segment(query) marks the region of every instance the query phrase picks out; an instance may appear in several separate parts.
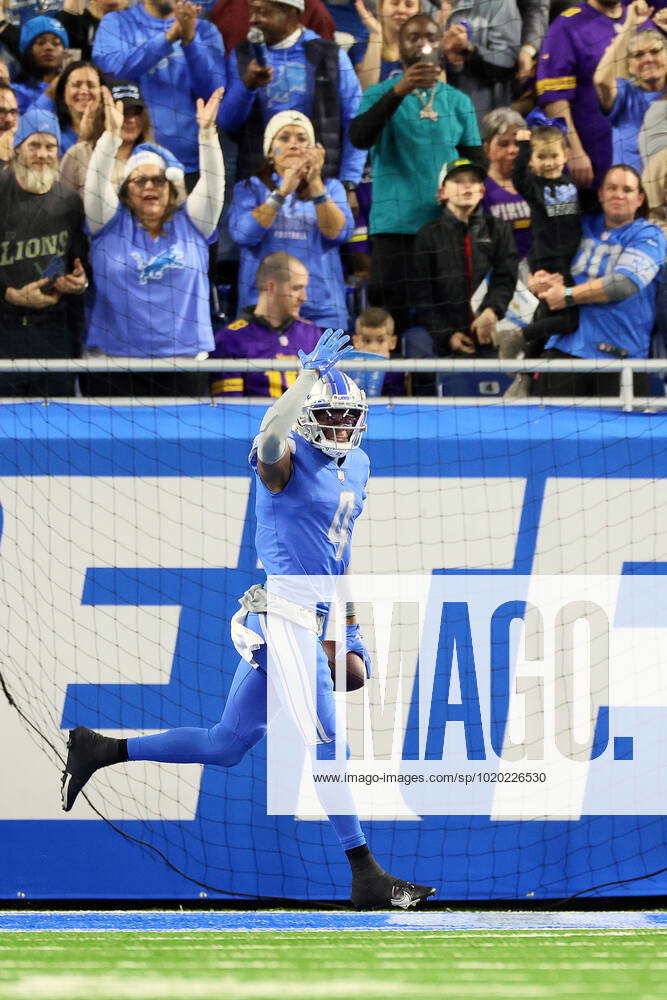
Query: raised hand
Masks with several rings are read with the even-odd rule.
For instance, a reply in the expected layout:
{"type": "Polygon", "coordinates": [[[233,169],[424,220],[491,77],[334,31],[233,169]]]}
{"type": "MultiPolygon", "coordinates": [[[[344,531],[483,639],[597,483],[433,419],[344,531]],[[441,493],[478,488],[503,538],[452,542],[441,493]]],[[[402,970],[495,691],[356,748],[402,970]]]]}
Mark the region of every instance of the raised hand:
{"type": "Polygon", "coordinates": [[[102,87],[102,97],[104,109],[105,130],[111,133],[115,138],[120,138],[124,120],[123,104],[120,100],[114,103],[111,93],[107,87],[102,87]]]}
{"type": "Polygon", "coordinates": [[[86,142],[90,142],[93,136],[99,107],[99,100],[94,102],[89,102],[82,115],[79,124],[79,140],[86,142]]]}
{"type": "Polygon", "coordinates": [[[634,0],[627,8],[626,19],[623,26],[623,31],[629,31],[637,27],[650,18],[654,10],[645,0],[634,0]]]}
{"type": "Polygon", "coordinates": [[[397,81],[393,88],[395,93],[400,96],[405,96],[415,90],[420,89],[429,90],[437,81],[441,72],[440,66],[425,62],[420,61],[409,66],[401,77],[397,81]]]}
{"type": "Polygon", "coordinates": [[[298,355],[304,369],[317,370],[321,378],[344,357],[352,352],[353,348],[349,344],[350,337],[341,329],[335,331],[329,327],[323,334],[310,354],[306,354],[303,350],[299,350],[298,355]]]}
{"type": "MultiPolygon", "coordinates": [[[[321,193],[320,189],[324,188],[321,174],[324,163],[325,155],[324,147],[319,143],[305,151],[304,161],[306,168],[306,178],[310,187],[316,186],[318,189],[317,193],[321,193]]],[[[315,193],[311,190],[311,194],[315,193]]]]}
{"type": "Polygon", "coordinates": [[[196,34],[197,18],[201,8],[192,3],[187,0],[178,0],[174,9],[174,14],[176,21],[180,27],[180,37],[183,45],[189,44],[194,38],[196,34]]]}
{"type": "Polygon", "coordinates": [[[370,35],[382,35],[382,27],[379,21],[374,15],[365,5],[362,0],[355,0],[355,8],[358,15],[364,26],[368,31],[370,35]]]}
{"type": "Polygon", "coordinates": [[[667,34],[667,8],[663,8],[655,13],[652,18],[654,22],[663,32],[667,34]]]}
{"type": "Polygon", "coordinates": [[[436,23],[440,27],[441,31],[445,31],[451,13],[452,3],[448,0],[441,0],[439,9],[433,14],[433,18],[436,23]]]}
{"type": "Polygon", "coordinates": [[[198,125],[200,130],[205,131],[211,128],[215,123],[220,104],[225,91],[225,87],[218,87],[210,96],[206,103],[201,97],[196,100],[196,114],[198,125]]]}
{"type": "Polygon", "coordinates": [[[306,176],[308,171],[308,164],[304,158],[287,167],[282,175],[278,189],[278,193],[285,197],[297,189],[306,176]]]}
{"type": "Polygon", "coordinates": [[[443,37],[442,44],[443,51],[447,54],[459,54],[465,51],[469,46],[468,34],[464,26],[458,23],[450,26],[445,33],[443,37]]]}

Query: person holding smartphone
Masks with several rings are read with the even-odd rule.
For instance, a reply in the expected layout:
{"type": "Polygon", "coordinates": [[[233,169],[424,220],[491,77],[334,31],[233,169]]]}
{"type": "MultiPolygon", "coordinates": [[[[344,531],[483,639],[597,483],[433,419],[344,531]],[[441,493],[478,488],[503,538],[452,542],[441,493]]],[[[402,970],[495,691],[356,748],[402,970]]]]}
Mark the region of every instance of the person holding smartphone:
{"type": "Polygon", "coordinates": [[[368,88],[363,95],[357,116],[350,125],[350,139],[359,148],[369,150],[372,170],[372,200],[369,223],[372,247],[372,259],[369,289],[369,304],[385,309],[395,319],[397,335],[410,326],[414,284],[413,252],[416,234],[423,226],[437,218],[440,210],[435,196],[441,164],[461,156],[474,160],[482,160],[481,142],[473,105],[468,97],[441,79],[440,52],[442,33],[437,23],[426,15],[418,14],[403,22],[399,34],[399,49],[403,72],[399,78],[391,77],[368,88]]]}

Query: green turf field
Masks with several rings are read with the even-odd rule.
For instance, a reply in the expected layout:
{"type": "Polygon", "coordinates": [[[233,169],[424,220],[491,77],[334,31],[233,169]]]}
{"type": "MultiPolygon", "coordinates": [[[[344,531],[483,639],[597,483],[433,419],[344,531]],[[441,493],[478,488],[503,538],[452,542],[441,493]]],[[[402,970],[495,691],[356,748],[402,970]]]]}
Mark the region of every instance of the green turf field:
{"type": "Polygon", "coordinates": [[[3,933],[0,937],[0,996],[2,1000],[51,998],[55,1000],[159,1000],[191,998],[335,1000],[351,997],[372,1000],[431,997],[480,998],[551,998],[614,998],[618,1000],[664,1000],[667,996],[667,931],[560,931],[364,932],[204,932],[200,933],[118,932],[93,933],[59,932],[3,933]]]}

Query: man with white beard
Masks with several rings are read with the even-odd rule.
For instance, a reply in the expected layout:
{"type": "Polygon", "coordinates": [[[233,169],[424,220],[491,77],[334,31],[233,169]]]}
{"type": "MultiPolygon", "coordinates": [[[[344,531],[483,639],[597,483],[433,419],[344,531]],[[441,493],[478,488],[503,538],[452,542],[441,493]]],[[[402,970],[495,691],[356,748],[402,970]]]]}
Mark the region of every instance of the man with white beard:
{"type": "MultiPolygon", "coordinates": [[[[82,327],[82,300],[72,297],[82,295],[88,285],[81,259],[85,254],[84,217],[82,201],[78,195],[60,182],[58,163],[61,136],[57,120],[49,111],[32,108],[21,119],[13,140],[14,154],[9,166],[0,176],[0,356],[12,358],[69,358],[78,355],[78,335],[82,327]]],[[[74,376],[68,374],[14,373],[0,375],[0,395],[74,395],[74,376]]]]}

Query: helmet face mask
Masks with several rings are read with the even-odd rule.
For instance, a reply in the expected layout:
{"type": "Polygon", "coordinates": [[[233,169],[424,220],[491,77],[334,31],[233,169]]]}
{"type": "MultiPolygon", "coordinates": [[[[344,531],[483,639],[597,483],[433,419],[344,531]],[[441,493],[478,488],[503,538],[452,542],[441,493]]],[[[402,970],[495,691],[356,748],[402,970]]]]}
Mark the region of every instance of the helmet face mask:
{"type": "Polygon", "coordinates": [[[348,375],[333,370],[316,382],[306,399],[302,412],[297,420],[295,429],[302,437],[329,457],[338,458],[359,447],[363,433],[366,429],[366,417],[368,409],[364,393],[348,375]]]}

